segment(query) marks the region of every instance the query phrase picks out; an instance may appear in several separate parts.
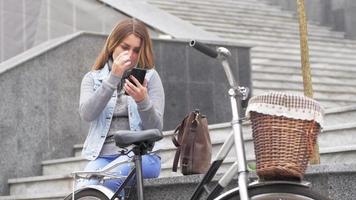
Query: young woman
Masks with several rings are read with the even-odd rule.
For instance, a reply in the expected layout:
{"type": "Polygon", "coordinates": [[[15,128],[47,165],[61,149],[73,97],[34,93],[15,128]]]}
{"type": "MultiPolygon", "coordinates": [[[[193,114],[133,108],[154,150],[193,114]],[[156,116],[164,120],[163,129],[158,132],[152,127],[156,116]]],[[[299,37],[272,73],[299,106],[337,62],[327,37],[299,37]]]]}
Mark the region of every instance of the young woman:
{"type": "MultiPolygon", "coordinates": [[[[164,97],[164,92],[160,77],[154,69],[154,60],[152,50],[152,42],[148,33],[147,29],[143,23],[134,19],[128,19],[117,24],[107,39],[105,44],[90,72],[84,76],[81,86],[79,111],[81,117],[86,121],[90,122],[90,127],[89,132],[84,144],[82,154],[86,159],[91,160],[87,165],[85,171],[99,170],[116,159],[130,159],[125,155],[121,155],[118,147],[116,147],[112,137],[114,132],[118,130],[128,130],[163,129],[164,97]],[[132,76],[129,77],[136,85],[124,78],[127,71],[135,67],[147,70],[145,81],[141,84],[132,76]]],[[[152,153],[142,157],[143,174],[144,178],[154,178],[159,176],[160,172],[160,157],[152,153]]],[[[103,185],[115,191],[122,183],[122,179],[105,181],[103,185]]],[[[131,167],[128,163],[112,170],[119,175],[128,175],[131,167]]],[[[99,184],[95,181],[81,180],[77,184],[79,187],[90,184],[99,184]]],[[[157,142],[153,150],[160,148],[157,142]]]]}

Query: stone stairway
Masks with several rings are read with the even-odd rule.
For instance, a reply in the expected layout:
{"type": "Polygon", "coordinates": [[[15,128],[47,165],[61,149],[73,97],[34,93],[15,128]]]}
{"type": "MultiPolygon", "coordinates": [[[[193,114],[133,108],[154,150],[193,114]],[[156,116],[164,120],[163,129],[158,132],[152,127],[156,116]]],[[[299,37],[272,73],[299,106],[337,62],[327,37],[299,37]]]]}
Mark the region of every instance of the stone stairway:
{"type": "MultiPolygon", "coordinates": [[[[303,87],[300,64],[299,30],[298,20],[293,12],[283,11],[277,7],[268,5],[266,0],[226,0],[222,1],[214,0],[198,0],[184,1],[172,0],[168,1],[162,0],[148,0],[146,1],[207,31],[214,33],[220,37],[229,41],[244,44],[252,45],[251,56],[253,95],[258,95],[267,91],[282,91],[302,93],[303,87]]],[[[344,39],[344,33],[333,31],[328,27],[323,27],[313,23],[309,23],[308,28],[309,37],[310,63],[312,70],[312,77],[314,93],[314,97],[326,107],[332,107],[346,105],[352,105],[356,103],[356,83],[354,79],[356,75],[356,41],[344,39]]]]}
{"type": "MultiPolygon", "coordinates": [[[[300,69],[300,58],[297,20],[294,14],[269,5],[264,0],[226,0],[222,1],[214,0],[172,0],[168,1],[162,0],[146,0],[151,4],[192,23],[225,39],[232,42],[252,45],[251,54],[252,80],[254,96],[269,91],[284,91],[302,93],[302,83],[300,69]]],[[[315,98],[327,108],[326,119],[326,126],[319,138],[321,160],[322,164],[345,163],[353,163],[356,159],[356,106],[356,83],[353,78],[356,74],[355,62],[356,42],[352,40],[346,40],[343,33],[332,31],[327,27],[323,27],[310,23],[309,27],[309,45],[315,98]]],[[[0,200],[19,199],[61,199],[72,190],[72,179],[69,172],[83,169],[87,161],[80,157],[81,145],[74,145],[74,157],[42,161],[42,176],[9,179],[10,195],[1,197],[0,200]]],[[[175,149],[170,141],[171,131],[166,131],[163,143],[165,143],[164,149],[159,152],[162,158],[162,172],[159,180],[163,180],[167,177],[175,176],[179,178],[181,174],[171,172],[173,154],[175,149]]],[[[229,123],[210,125],[210,131],[215,153],[230,132],[229,123]]],[[[250,127],[247,122],[243,128],[248,161],[254,162],[253,145],[250,127]]],[[[232,150],[219,172],[225,171],[234,160],[234,152],[232,150]]],[[[153,183],[153,187],[160,187],[153,183]]]]}

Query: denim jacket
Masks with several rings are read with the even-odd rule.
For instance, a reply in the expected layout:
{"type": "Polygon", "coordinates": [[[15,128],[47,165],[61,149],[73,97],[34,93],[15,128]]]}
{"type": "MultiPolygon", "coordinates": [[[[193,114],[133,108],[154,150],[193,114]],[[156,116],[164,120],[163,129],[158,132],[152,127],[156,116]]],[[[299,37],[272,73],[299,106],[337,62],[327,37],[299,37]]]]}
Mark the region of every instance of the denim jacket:
{"type": "MultiPolygon", "coordinates": [[[[96,119],[90,122],[90,126],[88,135],[84,143],[82,154],[83,157],[89,160],[95,160],[99,155],[107,135],[109,131],[110,126],[117,99],[117,90],[115,90],[112,96],[107,104],[104,109],[96,119]]],[[[130,130],[142,130],[142,123],[138,112],[137,105],[135,101],[132,97],[128,96],[128,114],[130,130]]],[[[94,91],[101,86],[103,80],[108,76],[110,72],[107,65],[100,70],[94,71],[89,72],[94,82],[94,91]]],[[[148,82],[152,75],[154,70],[153,69],[147,71],[145,79],[146,78],[148,82]]]]}

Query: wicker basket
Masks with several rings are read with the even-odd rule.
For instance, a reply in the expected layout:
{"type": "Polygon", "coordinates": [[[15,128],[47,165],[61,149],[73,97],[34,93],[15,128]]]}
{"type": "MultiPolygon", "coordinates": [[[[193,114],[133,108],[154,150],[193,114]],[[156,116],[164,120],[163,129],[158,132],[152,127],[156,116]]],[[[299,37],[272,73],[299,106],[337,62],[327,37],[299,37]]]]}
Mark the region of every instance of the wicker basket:
{"type": "Polygon", "coordinates": [[[257,174],[260,179],[269,180],[281,180],[302,179],[306,170],[309,159],[317,140],[317,136],[320,131],[322,122],[323,111],[319,104],[315,101],[306,97],[288,94],[278,93],[271,93],[251,98],[247,111],[252,123],[252,127],[257,167],[256,165],[257,174]]]}

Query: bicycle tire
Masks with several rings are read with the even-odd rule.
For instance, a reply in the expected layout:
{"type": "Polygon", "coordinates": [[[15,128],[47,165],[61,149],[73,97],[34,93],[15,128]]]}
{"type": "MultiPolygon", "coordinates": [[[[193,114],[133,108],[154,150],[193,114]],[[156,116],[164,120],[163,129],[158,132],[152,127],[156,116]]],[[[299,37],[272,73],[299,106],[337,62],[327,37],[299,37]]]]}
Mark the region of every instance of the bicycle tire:
{"type": "MultiPolygon", "coordinates": [[[[80,191],[76,193],[75,194],[75,200],[109,200],[109,198],[103,193],[97,190],[93,189],[85,189],[80,191]]],[[[72,195],[70,195],[66,197],[65,200],[72,200],[72,195]]]]}
{"type": "MultiPolygon", "coordinates": [[[[304,186],[296,185],[270,184],[272,185],[263,185],[255,187],[248,188],[248,192],[250,200],[330,200],[330,199],[319,194],[313,191],[309,188],[304,186]]],[[[240,199],[239,190],[235,189],[234,191],[225,193],[226,195],[222,195],[216,199],[220,200],[230,200],[234,199],[235,200],[240,199]]]]}

